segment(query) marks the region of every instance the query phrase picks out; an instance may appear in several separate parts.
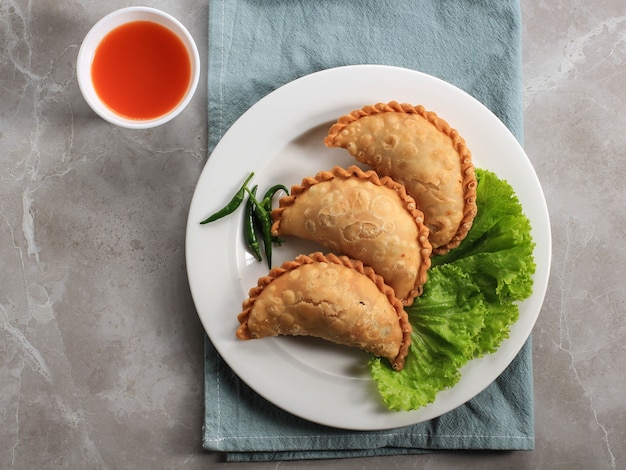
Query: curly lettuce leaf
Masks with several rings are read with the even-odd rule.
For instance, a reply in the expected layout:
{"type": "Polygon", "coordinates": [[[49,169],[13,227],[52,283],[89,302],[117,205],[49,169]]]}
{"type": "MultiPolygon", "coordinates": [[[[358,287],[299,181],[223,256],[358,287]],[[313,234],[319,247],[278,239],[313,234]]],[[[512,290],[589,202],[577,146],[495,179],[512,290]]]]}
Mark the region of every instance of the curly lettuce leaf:
{"type": "Polygon", "coordinates": [[[470,231],[459,247],[444,255],[431,258],[434,266],[453,263],[474,277],[481,286],[485,295],[494,303],[526,299],[532,292],[533,276],[536,267],[533,257],[534,244],[532,240],[530,220],[523,214],[521,205],[511,186],[505,181],[500,179],[492,172],[477,168],[476,173],[478,182],[477,193],[477,201],[478,211],[470,231]]]}
{"type": "Polygon", "coordinates": [[[429,282],[425,285],[424,292],[416,301],[415,307],[407,309],[413,329],[410,351],[402,371],[396,372],[379,358],[373,358],[370,363],[372,374],[377,383],[384,402],[392,409],[397,410],[415,409],[433,401],[438,392],[455,384],[460,378],[459,368],[474,356],[476,348],[476,337],[483,328],[487,312],[478,287],[465,272],[451,264],[431,270],[429,282]]]}
{"type": "Polygon", "coordinates": [[[496,351],[503,340],[509,336],[510,326],[520,317],[517,303],[531,295],[535,268],[531,227],[511,186],[487,170],[477,169],[477,200],[478,212],[471,230],[458,248],[445,255],[431,258],[433,265],[422,295],[406,310],[413,327],[412,344],[403,371],[395,372],[383,361],[374,358],[370,362],[371,372],[385,404],[392,410],[413,410],[433,402],[438,392],[456,384],[460,378],[460,368],[471,359],[496,351]]]}
{"type": "Polygon", "coordinates": [[[519,317],[519,308],[517,304],[511,302],[501,303],[485,302],[486,310],[483,329],[478,334],[475,340],[476,344],[475,357],[481,357],[487,354],[495,352],[503,340],[509,337],[510,327],[519,317]]]}

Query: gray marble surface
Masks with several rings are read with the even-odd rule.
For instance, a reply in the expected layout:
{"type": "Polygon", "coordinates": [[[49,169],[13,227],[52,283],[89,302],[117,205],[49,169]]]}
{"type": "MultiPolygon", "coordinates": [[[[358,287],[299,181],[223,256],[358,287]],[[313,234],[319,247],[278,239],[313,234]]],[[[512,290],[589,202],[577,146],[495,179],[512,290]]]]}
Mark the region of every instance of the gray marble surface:
{"type": "MultiPolygon", "coordinates": [[[[197,40],[203,62],[202,82],[189,108],[173,122],[149,131],[131,131],[115,128],[93,115],[79,93],[74,66],[80,42],[92,24],[107,12],[133,2],[107,1],[0,0],[0,468],[239,468],[201,450],[202,400],[202,331],[187,286],[183,245],[187,212],[194,186],[206,159],[206,65],[207,1],[155,0],[144,3],[168,11],[181,20],[197,40]]],[[[618,469],[626,467],[626,365],[624,309],[626,173],[626,5],[623,0],[523,0],[525,148],[543,185],[552,219],[553,265],[546,301],[533,333],[536,413],[536,449],[530,452],[433,454],[423,456],[258,464],[255,468],[484,468],[618,469]]]]}

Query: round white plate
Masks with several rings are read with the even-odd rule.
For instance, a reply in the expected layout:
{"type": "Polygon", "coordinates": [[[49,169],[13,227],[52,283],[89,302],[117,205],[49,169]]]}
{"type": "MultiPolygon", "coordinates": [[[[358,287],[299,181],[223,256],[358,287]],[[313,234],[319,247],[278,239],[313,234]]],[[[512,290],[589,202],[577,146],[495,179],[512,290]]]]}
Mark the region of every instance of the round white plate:
{"type": "MultiPolygon", "coordinates": [[[[547,286],[551,255],[551,241],[548,211],[540,184],[532,166],[518,142],[501,121],[483,105],[463,91],[437,78],[407,69],[373,65],[358,65],[330,69],[302,77],[276,90],[259,101],[240,117],[219,142],[200,176],[190,208],[186,241],[187,268],[191,291],[202,324],[219,353],[236,374],[261,396],[292,414],[320,424],[353,430],[378,430],[413,424],[439,416],[465,403],[494,381],[514,358],[530,334],[542,305],[547,286]],[[383,405],[368,371],[366,353],[310,338],[278,337],[247,341],[238,340],[235,336],[241,304],[259,277],[267,274],[267,265],[256,261],[247,251],[243,240],[241,207],[236,214],[207,225],[199,225],[201,220],[228,202],[250,171],[256,172],[253,181],[262,193],[273,184],[298,185],[303,178],[338,165],[347,166],[356,162],[342,149],[327,149],[322,140],[337,118],[365,105],[393,100],[423,105],[445,119],[463,135],[473,154],[475,166],[491,170],[511,184],[532,224],[537,268],[533,295],[520,304],[520,319],[512,326],[510,336],[495,353],[468,363],[462,370],[462,378],[453,388],[440,392],[432,405],[411,412],[391,412],[383,405]]],[[[320,248],[306,242],[290,240],[280,248],[275,247],[273,265],[277,266],[301,253],[308,253],[320,248]]]]}

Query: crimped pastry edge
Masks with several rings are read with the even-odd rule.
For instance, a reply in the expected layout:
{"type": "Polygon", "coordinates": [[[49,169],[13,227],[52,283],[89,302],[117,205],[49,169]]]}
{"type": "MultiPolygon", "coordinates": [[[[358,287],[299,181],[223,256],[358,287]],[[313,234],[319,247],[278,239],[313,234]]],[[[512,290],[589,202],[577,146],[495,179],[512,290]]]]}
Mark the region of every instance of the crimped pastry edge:
{"type": "Polygon", "coordinates": [[[395,291],[385,283],[382,277],[371,268],[365,265],[361,261],[349,258],[347,256],[315,252],[308,255],[301,254],[292,260],[284,262],[281,266],[273,268],[267,275],[259,278],[256,287],[251,288],[247,299],[242,302],[242,311],[237,317],[240,324],[235,334],[238,338],[244,340],[252,339],[247,323],[252,308],[256,300],[265,288],[277,278],[306,264],[321,263],[325,262],[344,266],[353,269],[369,278],[387,298],[396,311],[403,336],[398,354],[391,363],[392,369],[399,371],[403,369],[405,360],[408,354],[411,342],[412,327],[402,303],[395,295],[395,291]]]}
{"type": "Polygon", "coordinates": [[[449,137],[461,160],[462,183],[464,191],[464,202],[463,217],[455,234],[447,244],[433,249],[432,252],[439,255],[444,254],[459,246],[462,240],[467,236],[477,212],[476,197],[477,181],[470,151],[466,145],[464,138],[442,118],[438,116],[435,112],[426,110],[423,105],[415,105],[391,101],[387,103],[380,103],[365,106],[341,117],[332,125],[324,139],[324,144],[328,147],[341,147],[335,143],[337,135],[351,123],[366,116],[391,112],[398,112],[419,115],[449,137]]]}
{"type": "Polygon", "coordinates": [[[428,276],[428,271],[431,265],[430,257],[432,252],[432,247],[429,241],[429,230],[424,223],[424,215],[417,207],[415,200],[406,191],[405,186],[388,176],[381,177],[373,170],[364,170],[355,165],[344,168],[336,165],[329,171],[320,171],[313,177],[307,177],[303,179],[301,184],[292,186],[289,196],[282,197],[279,201],[279,207],[272,211],[273,222],[271,231],[273,235],[278,236],[282,214],[285,209],[293,205],[298,196],[316,184],[338,178],[348,179],[354,177],[368,181],[373,184],[386,187],[395,191],[403,202],[405,207],[417,224],[418,230],[418,236],[417,240],[420,247],[421,264],[413,288],[405,298],[400,299],[404,306],[408,306],[412,304],[415,298],[421,295],[428,276]]]}

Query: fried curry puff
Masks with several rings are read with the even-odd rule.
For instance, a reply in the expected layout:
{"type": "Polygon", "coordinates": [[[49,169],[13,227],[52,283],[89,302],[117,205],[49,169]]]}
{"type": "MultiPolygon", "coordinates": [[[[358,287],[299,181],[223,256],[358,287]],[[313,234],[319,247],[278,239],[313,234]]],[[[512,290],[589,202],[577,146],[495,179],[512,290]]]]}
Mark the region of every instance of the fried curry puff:
{"type": "Polygon", "coordinates": [[[273,223],[272,234],[276,236],[293,236],[317,242],[329,250],[361,261],[375,270],[395,292],[397,297],[406,305],[410,305],[416,296],[420,295],[430,266],[431,245],[428,240],[428,231],[423,222],[424,216],[416,207],[414,199],[407,194],[404,186],[387,177],[380,178],[374,171],[364,171],[354,165],[348,168],[335,167],[330,171],[319,172],[315,177],[305,178],[301,185],[293,187],[290,195],[280,199],[278,208],[272,212],[273,223]]]}
{"type": "Polygon", "coordinates": [[[388,359],[395,370],[402,370],[411,340],[411,325],[400,301],[395,297],[394,292],[371,268],[364,266],[362,262],[345,257],[317,252],[310,255],[302,255],[271,270],[268,275],[260,278],[257,286],[251,289],[248,298],[242,303],[242,311],[238,317],[240,325],[236,333],[237,337],[244,340],[282,335],[297,336],[313,336],[350,347],[359,348],[380,357],[388,359]]]}
{"type": "Polygon", "coordinates": [[[419,209],[424,213],[425,223],[430,232],[429,238],[435,253],[442,254],[459,245],[471,227],[476,211],[475,197],[477,184],[471,154],[462,137],[444,120],[420,106],[391,102],[364,107],[340,118],[330,129],[324,141],[326,146],[344,148],[360,162],[369,165],[381,175],[389,176],[406,186],[407,191],[415,200],[419,209]]]}

